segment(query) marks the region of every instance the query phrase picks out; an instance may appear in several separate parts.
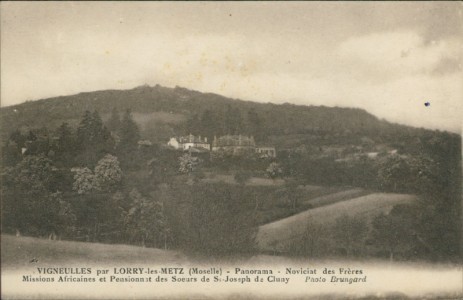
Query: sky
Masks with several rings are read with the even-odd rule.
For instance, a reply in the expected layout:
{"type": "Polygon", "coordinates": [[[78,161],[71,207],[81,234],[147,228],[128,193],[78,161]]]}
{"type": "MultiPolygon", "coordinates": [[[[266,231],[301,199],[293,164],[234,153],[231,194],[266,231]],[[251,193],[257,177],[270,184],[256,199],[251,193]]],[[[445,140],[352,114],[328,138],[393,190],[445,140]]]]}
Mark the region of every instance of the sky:
{"type": "Polygon", "coordinates": [[[200,91],[217,93],[228,97],[263,102],[350,107],[358,107],[388,121],[420,127],[461,132],[463,104],[463,2],[159,2],[1,2],[1,106],[8,106],[30,100],[104,89],[128,89],[143,85],[180,86],[200,91]]]}

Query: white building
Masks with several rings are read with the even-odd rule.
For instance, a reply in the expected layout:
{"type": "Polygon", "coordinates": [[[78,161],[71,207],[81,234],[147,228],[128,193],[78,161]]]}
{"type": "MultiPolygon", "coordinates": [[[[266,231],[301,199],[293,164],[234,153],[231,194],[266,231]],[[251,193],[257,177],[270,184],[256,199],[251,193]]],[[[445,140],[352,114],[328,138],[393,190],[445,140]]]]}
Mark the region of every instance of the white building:
{"type": "Polygon", "coordinates": [[[261,157],[275,158],[276,156],[276,151],[275,147],[266,147],[262,146],[260,147],[256,147],[256,154],[257,152],[260,156],[261,157]]]}
{"type": "Polygon", "coordinates": [[[191,148],[200,148],[208,150],[210,150],[210,145],[207,141],[207,137],[201,138],[201,136],[195,136],[191,134],[190,135],[181,137],[172,137],[167,144],[172,147],[176,149],[187,150],[191,148]]]}

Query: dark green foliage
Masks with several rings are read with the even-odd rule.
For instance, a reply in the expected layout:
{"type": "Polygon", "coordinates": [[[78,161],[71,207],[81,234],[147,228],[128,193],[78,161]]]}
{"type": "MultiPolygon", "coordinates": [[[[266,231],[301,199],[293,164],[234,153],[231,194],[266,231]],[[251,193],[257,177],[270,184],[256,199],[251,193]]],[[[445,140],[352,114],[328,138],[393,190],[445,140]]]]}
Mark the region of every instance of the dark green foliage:
{"type": "Polygon", "coordinates": [[[332,247],[333,241],[330,236],[327,235],[328,230],[327,226],[309,221],[306,227],[304,234],[298,239],[294,241],[289,245],[288,250],[288,254],[292,256],[304,257],[308,257],[312,258],[317,257],[327,257],[332,255],[333,251],[332,247]]]}
{"type": "Polygon", "coordinates": [[[159,86],[151,87],[143,86],[131,90],[121,91],[101,91],[34,101],[1,109],[1,139],[4,144],[10,133],[24,125],[28,125],[32,128],[39,128],[45,125],[52,129],[57,128],[62,122],[77,123],[86,110],[96,110],[103,114],[111,114],[114,107],[120,111],[125,108],[129,108],[134,112],[141,113],[164,112],[177,114],[196,119],[196,123],[177,127],[170,124],[165,124],[177,130],[176,134],[193,134],[200,135],[204,129],[211,131],[210,124],[214,124],[213,128],[217,135],[236,132],[243,134],[256,134],[257,143],[261,142],[260,137],[267,137],[279,148],[296,147],[305,144],[313,145],[332,144],[361,144],[361,137],[365,136],[376,143],[391,143],[401,150],[406,149],[413,137],[426,134],[426,130],[392,124],[382,121],[360,109],[305,106],[287,104],[281,105],[257,103],[229,99],[215,94],[206,94],[180,88],[169,89],[159,86]],[[202,118],[208,125],[204,126],[200,125],[202,118]],[[294,139],[296,144],[291,143],[294,139]]]}
{"type": "Polygon", "coordinates": [[[255,108],[251,108],[248,112],[247,114],[246,127],[247,134],[248,134],[254,137],[257,142],[261,142],[264,138],[262,132],[263,132],[262,123],[262,122],[255,108]]]}
{"type": "Polygon", "coordinates": [[[237,183],[241,185],[245,184],[252,176],[252,173],[248,171],[242,170],[240,170],[235,173],[234,178],[237,183]]]}
{"type": "Polygon", "coordinates": [[[10,140],[7,144],[3,146],[1,151],[2,165],[4,167],[10,167],[14,166],[21,161],[22,158],[21,149],[15,142],[10,140]]]}
{"type": "Polygon", "coordinates": [[[2,177],[2,227],[7,231],[17,231],[23,234],[46,236],[50,234],[64,234],[73,223],[73,213],[68,203],[62,198],[61,193],[57,192],[52,184],[56,169],[53,166],[52,161],[43,156],[26,156],[19,164],[12,168],[7,168],[3,170],[2,177]]]}
{"type": "Polygon", "coordinates": [[[287,200],[287,202],[288,206],[291,210],[296,211],[300,203],[299,204],[301,197],[302,199],[302,192],[298,187],[300,183],[301,185],[301,181],[296,179],[289,179],[285,181],[285,184],[284,193],[287,200]]]}
{"type": "Polygon", "coordinates": [[[79,196],[74,203],[79,214],[78,218],[79,226],[85,234],[89,240],[96,241],[108,238],[104,235],[122,231],[121,225],[122,211],[120,207],[120,203],[117,203],[117,199],[111,196],[113,192],[118,190],[122,178],[122,174],[117,157],[108,154],[97,162],[94,172],[88,168],[73,168],[74,176],[73,189],[79,196]]]}
{"type": "Polygon", "coordinates": [[[243,108],[230,105],[227,106],[214,110],[207,108],[200,114],[196,113],[191,115],[189,119],[187,120],[184,132],[186,134],[193,133],[191,134],[206,136],[211,142],[214,136],[220,136],[228,134],[243,134],[255,137],[258,142],[262,142],[264,138],[262,122],[254,106],[245,113],[243,113],[243,108]]]}
{"type": "Polygon", "coordinates": [[[266,172],[267,176],[270,178],[275,179],[282,176],[283,172],[283,171],[279,164],[275,162],[273,162],[267,167],[266,172]]]}
{"type": "Polygon", "coordinates": [[[382,189],[394,192],[402,192],[417,193],[421,194],[430,192],[430,190],[435,184],[433,183],[436,175],[436,166],[433,160],[427,157],[419,156],[410,157],[397,155],[393,155],[385,158],[379,162],[378,175],[379,183],[382,189]]]}
{"type": "Polygon", "coordinates": [[[185,229],[186,231],[182,245],[185,250],[190,252],[199,254],[206,257],[213,256],[226,256],[239,254],[243,255],[255,252],[255,236],[257,228],[254,221],[252,208],[253,204],[249,201],[247,196],[240,191],[227,184],[218,184],[210,185],[198,184],[191,188],[191,201],[188,206],[188,210],[185,229]]]}
{"type": "Polygon", "coordinates": [[[58,166],[69,167],[76,165],[74,159],[77,153],[76,148],[76,137],[73,132],[72,128],[70,127],[68,123],[63,123],[56,131],[56,137],[57,141],[54,147],[56,154],[55,160],[58,166]]]}
{"type": "Polygon", "coordinates": [[[131,202],[130,208],[125,215],[125,222],[126,232],[128,235],[128,241],[138,243],[143,246],[149,246],[161,248],[167,248],[167,242],[170,238],[170,230],[168,229],[163,207],[162,203],[151,198],[143,197],[135,188],[128,194],[131,202]]]}
{"type": "MultiPolygon", "coordinates": [[[[376,256],[384,255],[391,260],[397,259],[399,253],[402,259],[411,257],[411,252],[417,247],[420,237],[417,231],[418,229],[417,224],[416,208],[413,212],[409,207],[397,206],[388,215],[382,214],[375,218],[372,223],[372,230],[369,239],[373,246],[376,247],[376,256]]],[[[421,247],[426,247],[426,245],[418,245],[421,247]]]]}
{"type": "Polygon", "coordinates": [[[163,183],[169,182],[172,177],[178,173],[178,153],[173,151],[160,149],[154,153],[149,158],[146,163],[149,173],[150,178],[155,181],[153,183],[165,182],[163,183]]]}
{"type": "Polygon", "coordinates": [[[14,142],[17,146],[19,149],[25,146],[25,143],[27,139],[28,141],[28,137],[20,133],[19,129],[17,129],[13,132],[12,132],[9,138],[9,140],[14,142]]]}
{"type": "Polygon", "coordinates": [[[243,121],[240,110],[239,108],[228,105],[228,106],[225,112],[225,123],[224,132],[227,134],[235,135],[240,133],[243,132],[243,121]]]}
{"type": "Polygon", "coordinates": [[[120,117],[119,112],[116,107],[114,107],[111,113],[110,119],[108,121],[106,125],[108,129],[112,132],[116,133],[119,132],[119,131],[121,127],[121,121],[120,117]]]}
{"type": "Polygon", "coordinates": [[[201,121],[198,115],[199,114],[192,114],[188,120],[186,122],[185,127],[184,134],[190,134],[198,135],[200,134],[202,130],[202,126],[201,121]]]}
{"type": "Polygon", "coordinates": [[[178,172],[184,174],[192,175],[194,171],[195,172],[196,171],[200,164],[200,160],[196,157],[191,155],[190,153],[185,153],[187,154],[184,154],[178,158],[179,162],[178,172]]]}
{"type": "Polygon", "coordinates": [[[352,218],[347,215],[343,215],[336,220],[333,240],[335,241],[336,247],[336,253],[344,255],[348,257],[357,256],[361,256],[364,251],[364,241],[368,232],[368,227],[365,221],[361,219],[352,218]]]}
{"type": "Polygon", "coordinates": [[[96,242],[111,242],[122,241],[123,233],[123,221],[124,211],[118,201],[118,198],[109,193],[103,192],[93,192],[87,194],[77,195],[73,195],[72,202],[74,209],[76,212],[76,230],[74,238],[80,240],[96,242]]]}
{"type": "Polygon", "coordinates": [[[140,139],[140,132],[138,126],[135,122],[132,117],[131,110],[127,109],[121,121],[119,133],[120,141],[118,145],[118,151],[127,152],[133,150],[137,147],[137,143],[140,139]]]}
{"type": "MultiPolygon", "coordinates": [[[[210,142],[214,135],[235,134],[254,135],[258,145],[273,145],[278,149],[277,163],[282,170],[281,176],[296,178],[303,184],[315,184],[329,186],[352,186],[388,192],[418,193],[422,200],[414,211],[401,212],[396,211],[375,221],[376,228],[369,241],[375,247],[382,247],[389,238],[382,234],[393,219],[407,227],[407,219],[416,219],[418,225],[412,225],[418,246],[413,251],[423,250],[424,257],[447,259],[457,257],[461,229],[461,136],[456,134],[408,127],[381,121],[360,109],[264,104],[234,100],[212,94],[205,94],[185,89],[144,86],[126,91],[102,91],[31,102],[1,109],[2,168],[2,222],[9,231],[16,229],[31,235],[63,234],[71,238],[115,242],[127,241],[123,219],[133,206],[129,194],[135,187],[147,202],[161,203],[170,234],[164,233],[164,244],[156,237],[156,246],[165,245],[188,248],[213,255],[226,255],[236,251],[252,251],[252,231],[256,228],[254,222],[261,224],[285,217],[309,207],[299,201],[298,188],[290,183],[282,187],[252,187],[247,185],[248,174],[263,176],[270,162],[251,155],[239,157],[224,154],[204,161],[202,169],[212,174],[231,170],[240,186],[203,184],[204,172],[195,176],[179,175],[179,152],[164,149],[158,145],[138,147],[140,137],[164,144],[170,136],[188,134],[207,136],[210,142]],[[118,184],[110,184],[111,188],[92,193],[79,195],[72,188],[71,167],[78,166],[93,170],[99,160],[107,154],[117,154],[126,178],[118,184]],[[118,112],[128,107],[136,117],[142,114],[168,115],[165,119],[145,122],[142,134],[130,111],[126,111],[121,122],[118,112]],[[397,150],[396,155],[388,155],[385,150],[375,158],[360,155],[384,147],[397,150]],[[243,229],[244,236],[234,235],[233,225],[243,229]],[[108,130],[101,119],[109,115],[108,130]],[[188,176],[190,185],[183,184],[188,176]],[[229,248],[221,248],[221,241],[229,248]]],[[[307,235],[309,240],[317,240],[322,244],[327,241],[318,237],[320,230],[315,224],[307,235]]],[[[345,242],[339,252],[355,256],[359,251],[345,242]]],[[[302,253],[316,254],[318,250],[308,244],[302,247],[302,253]]],[[[155,216],[158,209],[150,209],[146,216],[155,216]]],[[[339,224],[351,224],[345,220],[339,224]]],[[[155,245],[154,238],[148,244],[155,245]]],[[[141,243],[137,237],[133,242],[141,243]]]]}
{"type": "Polygon", "coordinates": [[[198,134],[207,137],[211,142],[214,136],[214,135],[218,135],[222,131],[220,126],[222,122],[219,117],[208,109],[206,109],[202,114],[198,134]]]}
{"type": "Polygon", "coordinates": [[[79,153],[76,161],[81,163],[84,166],[93,167],[98,160],[107,153],[111,153],[114,148],[114,141],[108,129],[104,126],[98,111],[95,110],[93,113],[86,111],[77,129],[76,146],[79,153]]]}
{"type": "Polygon", "coordinates": [[[122,168],[128,170],[135,170],[140,169],[142,164],[145,163],[137,159],[137,157],[133,155],[138,152],[138,142],[140,139],[140,132],[138,126],[133,119],[131,112],[128,108],[124,114],[118,130],[117,135],[119,140],[116,148],[118,157],[120,158],[122,168]]]}

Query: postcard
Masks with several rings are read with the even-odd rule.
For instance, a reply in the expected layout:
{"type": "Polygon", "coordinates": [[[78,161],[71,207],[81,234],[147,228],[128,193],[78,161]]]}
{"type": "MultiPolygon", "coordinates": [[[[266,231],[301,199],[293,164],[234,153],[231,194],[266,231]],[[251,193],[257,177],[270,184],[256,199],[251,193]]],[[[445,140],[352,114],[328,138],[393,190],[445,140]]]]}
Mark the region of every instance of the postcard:
{"type": "Polygon", "coordinates": [[[1,299],[459,299],[463,297],[462,180],[462,6],[460,2],[133,2],[120,1],[90,2],[1,2],[1,96],[0,119],[1,174],[1,299]]]}

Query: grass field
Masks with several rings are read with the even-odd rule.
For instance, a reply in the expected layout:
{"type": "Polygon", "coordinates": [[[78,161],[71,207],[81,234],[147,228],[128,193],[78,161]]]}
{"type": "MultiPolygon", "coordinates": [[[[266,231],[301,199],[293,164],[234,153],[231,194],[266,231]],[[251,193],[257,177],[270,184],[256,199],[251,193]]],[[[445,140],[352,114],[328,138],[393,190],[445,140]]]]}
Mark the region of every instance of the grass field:
{"type": "MultiPolygon", "coordinates": [[[[245,185],[250,186],[281,186],[285,183],[283,179],[275,179],[275,180],[267,178],[259,177],[251,177],[246,183],[245,185]]],[[[213,175],[209,175],[209,177],[202,180],[203,182],[212,183],[216,183],[221,182],[229,184],[238,184],[235,179],[233,175],[223,174],[215,174],[213,175]]]]}
{"type": "Polygon", "coordinates": [[[347,215],[352,217],[368,219],[383,212],[387,212],[391,210],[394,205],[413,202],[416,197],[414,195],[400,194],[373,193],[368,195],[305,211],[284,219],[260,226],[257,237],[257,241],[260,249],[264,251],[282,250],[287,243],[303,234],[309,222],[317,223],[325,225],[333,224],[337,218],[343,215],[347,215]]]}
{"type": "Polygon", "coordinates": [[[131,264],[170,263],[178,263],[186,260],[185,256],[179,252],[173,251],[139,247],[126,245],[115,245],[69,241],[52,241],[44,239],[28,237],[17,237],[9,235],[1,235],[1,255],[2,269],[28,267],[34,264],[38,264],[42,266],[61,264],[72,265],[79,265],[83,263],[87,265],[91,265],[96,264],[100,265],[113,264],[116,262],[131,264]]]}
{"type": "MultiPolygon", "coordinates": [[[[293,208],[285,195],[285,181],[282,179],[272,179],[260,177],[252,177],[246,183],[243,188],[253,190],[258,200],[258,209],[256,212],[256,220],[257,224],[261,225],[273,222],[313,208],[331,204],[338,202],[347,200],[371,193],[360,188],[356,188],[340,186],[322,186],[310,185],[298,186],[296,191],[299,198],[297,207],[293,208]]],[[[227,174],[214,174],[206,173],[206,178],[201,180],[206,183],[223,183],[233,185],[238,185],[233,175],[227,174]]]]}
{"type": "MultiPolygon", "coordinates": [[[[296,208],[291,208],[291,204],[286,197],[281,195],[282,189],[277,187],[274,188],[272,193],[268,193],[267,197],[263,197],[256,216],[258,225],[261,225],[273,222],[296,214],[318,206],[325,205],[324,201],[331,203],[348,199],[353,198],[364,192],[362,189],[354,189],[354,193],[352,193],[350,188],[344,187],[307,186],[298,187],[299,200],[296,208]]],[[[261,189],[259,193],[263,195],[266,193],[261,189]]],[[[269,187],[264,187],[268,190],[269,187]]]]}
{"type": "Polygon", "coordinates": [[[186,260],[183,256],[175,252],[120,245],[107,245],[62,241],[51,241],[34,238],[2,235],[2,284],[1,299],[10,299],[170,299],[340,299],[385,299],[462,299],[461,266],[449,264],[411,263],[393,263],[377,260],[360,261],[346,260],[318,260],[296,259],[279,256],[258,255],[246,261],[233,263],[213,262],[202,264],[186,260]],[[256,284],[197,282],[175,283],[171,282],[127,283],[114,282],[94,283],[64,282],[59,283],[29,282],[22,281],[23,275],[30,274],[37,276],[36,267],[92,267],[94,273],[97,268],[133,267],[154,268],[176,266],[184,267],[219,267],[233,270],[237,267],[252,269],[266,269],[281,270],[282,275],[288,267],[296,269],[309,267],[320,271],[327,267],[333,269],[342,268],[361,269],[368,278],[367,284],[358,285],[340,284],[301,284],[306,276],[293,275],[289,284],[280,284],[262,283],[256,284]],[[36,258],[38,262],[30,263],[31,258],[36,258]]]}
{"type": "MultiPolygon", "coordinates": [[[[332,204],[339,202],[344,201],[363,196],[370,194],[371,192],[364,190],[360,188],[355,188],[351,189],[345,189],[338,192],[326,193],[317,197],[312,196],[308,200],[304,200],[302,204],[309,204],[313,208],[319,207],[332,204]]],[[[322,192],[328,189],[320,191],[322,192]]]]}

